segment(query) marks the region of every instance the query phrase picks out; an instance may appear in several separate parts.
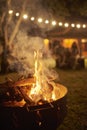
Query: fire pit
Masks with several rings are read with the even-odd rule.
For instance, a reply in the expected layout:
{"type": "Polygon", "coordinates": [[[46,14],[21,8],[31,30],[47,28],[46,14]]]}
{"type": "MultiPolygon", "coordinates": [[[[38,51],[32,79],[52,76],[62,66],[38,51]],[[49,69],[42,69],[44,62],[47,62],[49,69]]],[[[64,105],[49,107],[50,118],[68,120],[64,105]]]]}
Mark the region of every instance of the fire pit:
{"type": "Polygon", "coordinates": [[[31,100],[27,95],[23,89],[23,87],[25,87],[25,83],[26,83],[26,85],[30,85],[32,80],[31,81],[31,77],[30,79],[22,80],[15,83],[11,82],[11,81],[4,83],[0,85],[0,89],[4,88],[4,95],[0,95],[4,97],[2,98],[0,97],[1,102],[0,107],[0,123],[1,121],[0,130],[6,129],[9,130],[13,130],[19,129],[17,130],[26,129],[33,129],[50,130],[54,130],[61,124],[63,120],[66,115],[67,110],[66,105],[67,88],[60,84],[57,84],[56,82],[56,99],[51,101],[48,101],[40,99],[37,103],[31,100]],[[21,86],[22,84],[22,88],[21,90],[21,86]],[[26,80],[27,82],[25,82],[26,80]],[[14,97],[13,95],[14,93],[14,97]],[[60,90],[57,90],[58,89],[60,90]]]}
{"type": "Polygon", "coordinates": [[[35,71],[34,75],[30,76],[29,76],[26,78],[23,77],[18,80],[14,82],[10,79],[6,82],[2,84],[0,84],[0,113],[1,111],[0,118],[1,118],[0,121],[1,125],[0,126],[0,130],[6,129],[9,130],[27,130],[31,129],[36,130],[36,129],[45,130],[56,130],[56,129],[62,122],[66,114],[67,108],[66,109],[66,104],[67,88],[62,85],[55,82],[55,77],[57,76],[50,71],[48,74],[48,70],[43,66],[46,66],[42,64],[42,54],[37,51],[37,52],[34,53],[35,63],[35,71]],[[46,75],[45,73],[46,71],[46,75]]]}

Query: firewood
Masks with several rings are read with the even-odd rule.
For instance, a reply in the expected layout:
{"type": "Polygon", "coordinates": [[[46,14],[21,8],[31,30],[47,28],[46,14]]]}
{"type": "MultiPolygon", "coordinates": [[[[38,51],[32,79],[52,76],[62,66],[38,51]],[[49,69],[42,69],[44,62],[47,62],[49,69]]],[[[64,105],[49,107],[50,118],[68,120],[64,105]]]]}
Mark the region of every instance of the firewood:
{"type": "Polygon", "coordinates": [[[22,87],[17,86],[18,89],[21,93],[26,103],[30,105],[34,105],[36,103],[34,102],[33,102],[31,98],[26,94],[22,88],[22,87]]]}
{"type": "Polygon", "coordinates": [[[11,101],[16,100],[17,101],[21,101],[22,100],[22,96],[21,95],[16,87],[14,87],[14,83],[10,81],[6,81],[8,82],[2,83],[0,85],[0,97],[2,101],[6,100],[10,101],[9,100],[11,101]]]}
{"type": "Polygon", "coordinates": [[[9,78],[11,77],[7,77],[5,78],[6,82],[13,82],[14,83],[13,79],[9,78]]]}
{"type": "Polygon", "coordinates": [[[32,78],[26,78],[28,79],[23,79],[16,82],[15,81],[14,87],[17,86],[31,86],[33,82],[34,84],[35,82],[36,81],[32,78]]]}

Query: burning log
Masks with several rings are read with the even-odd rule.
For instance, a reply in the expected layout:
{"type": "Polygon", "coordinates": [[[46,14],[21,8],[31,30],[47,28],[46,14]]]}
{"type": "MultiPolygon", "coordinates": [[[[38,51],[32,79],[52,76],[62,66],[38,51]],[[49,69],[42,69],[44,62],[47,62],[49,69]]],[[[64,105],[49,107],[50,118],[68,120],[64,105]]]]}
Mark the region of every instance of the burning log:
{"type": "Polygon", "coordinates": [[[26,79],[22,79],[18,81],[14,84],[14,87],[19,86],[31,86],[33,82],[34,84],[35,82],[34,78],[28,78],[26,79]]]}
{"type": "Polygon", "coordinates": [[[26,94],[22,88],[22,87],[17,86],[18,89],[21,93],[26,103],[30,105],[34,105],[36,103],[34,102],[33,102],[31,98],[26,94]]]}

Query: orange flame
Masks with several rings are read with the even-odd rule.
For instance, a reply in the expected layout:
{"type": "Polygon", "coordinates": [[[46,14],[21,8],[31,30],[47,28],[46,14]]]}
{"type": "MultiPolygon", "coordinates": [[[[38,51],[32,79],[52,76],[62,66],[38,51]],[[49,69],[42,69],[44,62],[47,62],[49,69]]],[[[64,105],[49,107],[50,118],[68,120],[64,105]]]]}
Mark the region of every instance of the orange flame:
{"type": "Polygon", "coordinates": [[[34,52],[35,66],[35,72],[34,77],[36,82],[35,83],[34,85],[33,83],[33,87],[31,91],[31,94],[36,94],[40,93],[41,85],[40,75],[41,67],[40,69],[41,65],[39,61],[39,52],[37,51],[38,52],[34,52]]]}
{"type": "Polygon", "coordinates": [[[41,99],[45,100],[49,102],[51,101],[49,100],[56,100],[55,87],[55,82],[54,84],[51,80],[50,82],[49,80],[44,73],[44,67],[42,63],[42,55],[40,51],[36,51],[34,52],[35,66],[34,64],[35,70],[34,76],[35,80],[35,83],[32,84],[32,87],[30,92],[29,95],[32,99],[32,101],[33,99],[35,103],[36,102],[41,99]]]}

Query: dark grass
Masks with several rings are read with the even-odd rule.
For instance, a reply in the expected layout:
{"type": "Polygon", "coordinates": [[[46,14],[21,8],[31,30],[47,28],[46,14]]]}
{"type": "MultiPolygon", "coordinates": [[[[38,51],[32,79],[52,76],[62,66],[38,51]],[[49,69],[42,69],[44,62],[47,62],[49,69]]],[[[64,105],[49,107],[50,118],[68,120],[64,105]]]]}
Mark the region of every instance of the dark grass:
{"type": "Polygon", "coordinates": [[[63,122],[57,130],[87,130],[87,70],[85,69],[81,69],[83,70],[57,70],[57,71],[59,74],[60,79],[60,83],[61,83],[67,87],[68,88],[67,101],[67,106],[68,110],[67,115],[64,120],[63,122]]]}
{"type": "MultiPolygon", "coordinates": [[[[67,87],[68,91],[67,98],[67,106],[68,110],[67,115],[64,120],[62,124],[56,129],[59,130],[87,130],[87,71],[86,69],[76,70],[64,70],[56,69],[56,71],[57,71],[59,75],[59,80],[57,81],[67,87]]],[[[0,82],[4,82],[7,76],[8,77],[14,79],[12,80],[17,80],[18,77],[16,73],[9,73],[11,74],[1,75],[0,76],[0,82]]]]}

